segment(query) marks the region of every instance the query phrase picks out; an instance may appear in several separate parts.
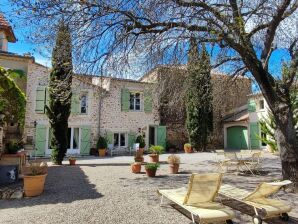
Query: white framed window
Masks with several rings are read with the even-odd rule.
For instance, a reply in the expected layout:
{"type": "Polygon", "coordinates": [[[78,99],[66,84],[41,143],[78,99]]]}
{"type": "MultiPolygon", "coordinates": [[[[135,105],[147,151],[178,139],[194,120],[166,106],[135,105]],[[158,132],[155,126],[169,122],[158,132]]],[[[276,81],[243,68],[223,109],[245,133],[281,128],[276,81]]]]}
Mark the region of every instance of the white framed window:
{"type": "Polygon", "coordinates": [[[126,133],[114,133],[114,146],[115,148],[126,147],[127,145],[127,137],[126,133]]]}
{"type": "Polygon", "coordinates": [[[141,109],[141,96],[140,92],[130,92],[130,110],[136,111],[140,111],[141,109]]]}
{"type": "Polygon", "coordinates": [[[83,114],[87,114],[88,110],[87,112],[88,106],[88,99],[87,94],[82,94],[80,98],[80,113],[83,114]]]}
{"type": "Polygon", "coordinates": [[[264,102],[264,100],[260,100],[259,102],[259,106],[260,110],[261,110],[265,109],[264,102]]]}

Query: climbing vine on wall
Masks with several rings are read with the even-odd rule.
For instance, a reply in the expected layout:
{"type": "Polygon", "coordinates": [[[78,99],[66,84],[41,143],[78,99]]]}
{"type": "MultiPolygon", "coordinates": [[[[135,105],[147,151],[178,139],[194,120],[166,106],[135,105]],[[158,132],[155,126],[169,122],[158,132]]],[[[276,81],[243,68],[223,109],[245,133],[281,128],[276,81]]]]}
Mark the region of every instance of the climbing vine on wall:
{"type": "Polygon", "coordinates": [[[0,68],[0,112],[5,114],[5,121],[11,121],[15,122],[17,121],[22,127],[24,124],[25,114],[26,98],[24,92],[20,89],[16,83],[13,78],[21,77],[25,74],[23,72],[16,70],[7,70],[1,67],[0,68]]]}

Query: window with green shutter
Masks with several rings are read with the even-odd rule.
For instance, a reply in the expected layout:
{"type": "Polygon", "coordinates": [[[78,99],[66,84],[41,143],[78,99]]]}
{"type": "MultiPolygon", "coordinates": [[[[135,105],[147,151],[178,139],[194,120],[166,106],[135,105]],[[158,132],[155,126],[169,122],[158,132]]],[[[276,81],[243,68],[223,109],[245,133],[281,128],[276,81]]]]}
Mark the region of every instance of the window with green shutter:
{"type": "Polygon", "coordinates": [[[80,112],[80,96],[78,92],[74,91],[72,92],[71,105],[71,114],[79,114],[80,112]]]}
{"type": "Polygon", "coordinates": [[[127,89],[123,88],[122,90],[121,88],[121,110],[127,112],[130,110],[130,91],[127,89]]]}
{"type": "Polygon", "coordinates": [[[129,134],[128,132],[128,147],[133,147],[134,144],[136,139],[136,133],[134,133],[130,132],[129,134]]]}
{"type": "Polygon", "coordinates": [[[36,128],[35,139],[35,150],[36,148],[35,155],[38,156],[43,156],[45,155],[46,141],[47,130],[46,126],[41,124],[37,124],[36,128]]]}
{"type": "Polygon", "coordinates": [[[148,90],[147,89],[144,93],[144,111],[147,112],[152,112],[152,92],[148,90]]]}
{"type": "Polygon", "coordinates": [[[255,100],[251,99],[249,99],[248,104],[248,111],[251,112],[255,112],[256,110],[256,104],[255,100]]]}
{"type": "Polygon", "coordinates": [[[44,86],[37,86],[36,93],[36,102],[35,109],[36,113],[44,113],[45,111],[46,94],[46,87],[44,86]]]}

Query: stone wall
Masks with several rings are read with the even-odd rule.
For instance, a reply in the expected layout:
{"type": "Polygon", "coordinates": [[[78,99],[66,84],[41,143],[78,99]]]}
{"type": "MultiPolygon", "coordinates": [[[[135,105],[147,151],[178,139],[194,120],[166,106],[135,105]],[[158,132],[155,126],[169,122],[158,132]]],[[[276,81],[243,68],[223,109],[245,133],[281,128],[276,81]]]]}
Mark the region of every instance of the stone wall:
{"type": "MultiPolygon", "coordinates": [[[[162,67],[158,71],[154,70],[152,74],[153,78],[151,80],[148,73],[144,79],[157,81],[159,85],[158,89],[165,89],[164,93],[159,92],[159,109],[161,124],[167,126],[167,140],[169,145],[173,145],[182,150],[184,143],[188,142],[188,135],[185,126],[186,113],[185,108],[185,104],[183,95],[186,90],[187,86],[184,85],[184,81],[187,77],[187,73],[185,67],[181,66],[177,68],[162,67]],[[156,74],[158,74],[158,78],[156,78],[156,74]]],[[[240,77],[233,79],[226,75],[222,74],[212,73],[211,80],[213,88],[213,108],[214,130],[213,135],[211,136],[208,148],[224,148],[224,135],[222,118],[234,109],[247,104],[248,96],[251,92],[251,82],[248,78],[240,77]]]]}

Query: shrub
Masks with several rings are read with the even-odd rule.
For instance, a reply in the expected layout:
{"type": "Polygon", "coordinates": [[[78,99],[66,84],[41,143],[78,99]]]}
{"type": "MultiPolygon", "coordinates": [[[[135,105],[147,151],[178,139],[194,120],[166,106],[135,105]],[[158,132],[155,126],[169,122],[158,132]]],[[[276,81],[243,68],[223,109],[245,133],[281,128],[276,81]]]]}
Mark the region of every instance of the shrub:
{"type": "Polygon", "coordinates": [[[159,154],[157,155],[164,153],[164,147],[158,145],[154,145],[149,148],[151,149],[149,149],[152,154],[159,154]]]}
{"type": "Polygon", "coordinates": [[[6,146],[6,152],[9,154],[16,154],[20,148],[19,144],[13,141],[11,141],[7,143],[6,146]]]}
{"type": "Polygon", "coordinates": [[[147,163],[145,166],[146,169],[153,170],[157,170],[159,167],[159,163],[147,163]]]}
{"type": "Polygon", "coordinates": [[[180,157],[176,155],[172,154],[173,155],[168,156],[168,163],[171,164],[180,164],[180,157]]]}
{"type": "Polygon", "coordinates": [[[142,135],[138,135],[140,136],[137,136],[135,143],[139,143],[139,148],[144,148],[146,144],[145,143],[144,137],[142,135]]]}
{"type": "Polygon", "coordinates": [[[97,149],[106,149],[108,145],[107,146],[107,141],[105,137],[101,136],[99,136],[99,138],[97,142],[97,149]]]}

